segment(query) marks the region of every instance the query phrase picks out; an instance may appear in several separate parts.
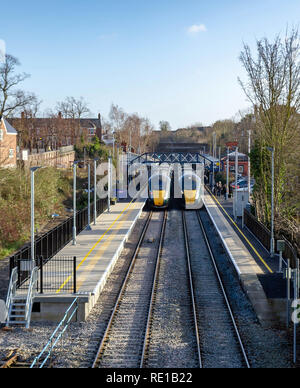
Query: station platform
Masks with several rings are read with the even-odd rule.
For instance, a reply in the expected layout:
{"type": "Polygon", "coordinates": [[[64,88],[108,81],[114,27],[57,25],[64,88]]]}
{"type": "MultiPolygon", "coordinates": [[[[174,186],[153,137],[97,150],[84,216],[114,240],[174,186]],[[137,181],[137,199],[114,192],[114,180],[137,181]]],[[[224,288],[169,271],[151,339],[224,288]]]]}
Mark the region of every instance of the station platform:
{"type": "MultiPolygon", "coordinates": [[[[76,257],[77,261],[76,275],[77,279],[77,291],[76,295],[66,292],[67,287],[72,280],[71,276],[66,275],[57,288],[55,292],[48,293],[46,292],[42,295],[38,295],[35,299],[35,308],[32,314],[32,321],[60,321],[67,309],[77,296],[79,307],[77,321],[85,321],[94,306],[97,302],[101,292],[119,257],[123,249],[124,245],[127,241],[136,222],[139,219],[145,205],[145,200],[139,199],[131,201],[123,201],[111,206],[110,212],[106,211],[98,218],[95,225],[91,225],[92,230],[85,230],[77,236],[77,244],[74,246],[72,241],[55,256],[53,260],[60,257],[76,257]]],[[[51,281],[51,276],[47,276],[47,271],[54,276],[51,261],[43,267],[46,281],[51,281]]],[[[47,290],[47,282],[43,286],[47,290]]]]}
{"type": "Polygon", "coordinates": [[[225,249],[236,271],[244,290],[248,297],[261,324],[267,327],[273,326],[278,320],[272,302],[268,299],[261,282],[259,278],[263,276],[269,276],[276,273],[277,262],[273,259],[271,259],[269,254],[266,250],[250,232],[244,228],[243,230],[240,222],[235,223],[232,214],[232,201],[225,201],[220,198],[215,197],[210,191],[205,190],[204,203],[210,218],[215,227],[225,249]]]}

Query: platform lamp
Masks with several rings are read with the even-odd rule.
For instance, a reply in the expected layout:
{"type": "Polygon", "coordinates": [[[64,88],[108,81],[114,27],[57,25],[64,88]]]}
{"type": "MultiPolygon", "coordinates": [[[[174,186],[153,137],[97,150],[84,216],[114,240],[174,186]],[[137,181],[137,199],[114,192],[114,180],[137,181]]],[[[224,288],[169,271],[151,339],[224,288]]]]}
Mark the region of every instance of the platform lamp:
{"type": "Polygon", "coordinates": [[[228,202],[229,198],[229,176],[230,160],[230,150],[228,146],[227,148],[227,156],[226,173],[226,199],[228,202]]]}
{"type": "Polygon", "coordinates": [[[235,156],[235,190],[234,207],[234,218],[236,223],[238,218],[237,215],[237,211],[238,193],[237,189],[238,185],[238,180],[239,162],[239,149],[240,148],[236,147],[235,156]]]}
{"type": "Polygon", "coordinates": [[[88,224],[86,228],[87,231],[91,231],[92,230],[90,225],[91,223],[91,189],[91,167],[89,162],[88,165],[88,224]]]}
{"type": "Polygon", "coordinates": [[[31,173],[31,260],[35,267],[35,211],[34,207],[35,199],[35,172],[43,167],[33,167],[30,169],[31,173]]]}
{"type": "Polygon", "coordinates": [[[274,226],[274,193],[275,173],[275,162],[274,158],[275,154],[275,148],[273,147],[267,147],[267,148],[272,154],[272,196],[271,201],[272,205],[271,216],[271,242],[270,253],[272,258],[274,257],[275,251],[275,245],[274,226]]]}
{"type": "Polygon", "coordinates": [[[94,225],[96,225],[97,213],[97,163],[100,159],[99,158],[95,158],[94,161],[94,225]]]}
{"type": "Polygon", "coordinates": [[[77,213],[76,204],[77,190],[76,186],[77,176],[77,166],[79,162],[78,161],[74,161],[73,166],[73,243],[74,247],[77,243],[76,241],[77,231],[76,227],[77,223],[76,217],[77,213]]]}
{"type": "Polygon", "coordinates": [[[110,152],[108,160],[108,213],[110,213],[111,202],[110,198],[111,200],[112,183],[111,175],[112,173],[112,157],[110,152]]]}

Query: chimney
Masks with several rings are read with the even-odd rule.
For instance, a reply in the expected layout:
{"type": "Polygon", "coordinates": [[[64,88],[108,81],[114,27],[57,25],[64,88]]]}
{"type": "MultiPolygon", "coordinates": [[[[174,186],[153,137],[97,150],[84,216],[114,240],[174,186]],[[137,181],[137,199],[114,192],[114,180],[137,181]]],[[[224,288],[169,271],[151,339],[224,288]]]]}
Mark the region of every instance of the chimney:
{"type": "Polygon", "coordinates": [[[62,112],[59,112],[58,114],[58,118],[61,119],[62,119],[62,112]]]}
{"type": "Polygon", "coordinates": [[[25,113],[23,110],[21,113],[21,119],[24,120],[25,118],[25,113]]]}

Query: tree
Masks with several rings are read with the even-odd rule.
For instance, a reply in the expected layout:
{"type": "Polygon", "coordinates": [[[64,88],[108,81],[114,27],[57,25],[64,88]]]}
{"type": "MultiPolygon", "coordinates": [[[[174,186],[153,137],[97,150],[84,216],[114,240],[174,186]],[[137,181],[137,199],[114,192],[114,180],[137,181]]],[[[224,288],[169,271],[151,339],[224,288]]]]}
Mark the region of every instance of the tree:
{"type": "Polygon", "coordinates": [[[167,121],[160,121],[159,126],[160,126],[160,130],[163,132],[166,132],[171,131],[171,127],[169,122],[167,121]]]}
{"type": "Polygon", "coordinates": [[[286,33],[284,40],[278,35],[274,42],[269,42],[267,38],[257,41],[257,58],[254,58],[249,46],[245,44],[240,59],[247,73],[247,81],[239,81],[247,97],[252,104],[255,117],[255,129],[254,134],[255,148],[252,154],[254,170],[257,180],[256,190],[254,196],[256,209],[260,219],[266,223],[270,223],[271,213],[271,167],[270,154],[267,150],[267,146],[275,148],[275,211],[277,232],[284,228],[284,220],[295,216],[294,205],[297,200],[293,198],[292,189],[289,184],[289,175],[293,175],[300,149],[299,138],[299,117],[298,113],[300,108],[300,43],[298,30],[292,30],[290,34],[286,33]]]}
{"type": "Polygon", "coordinates": [[[83,96],[78,99],[77,99],[73,97],[66,97],[65,101],[59,102],[57,103],[56,108],[57,112],[61,112],[63,116],[63,117],[75,120],[85,117],[91,113],[89,108],[88,107],[88,103],[84,100],[83,96]]]}
{"type": "Polygon", "coordinates": [[[117,105],[112,104],[111,107],[109,115],[110,121],[111,119],[111,124],[113,132],[119,132],[123,130],[124,129],[124,125],[127,118],[127,114],[124,112],[122,108],[121,108],[117,105]]]}
{"type": "Polygon", "coordinates": [[[80,142],[80,138],[85,135],[81,133],[81,125],[80,120],[85,117],[86,117],[91,113],[88,107],[88,103],[81,97],[77,99],[73,97],[68,97],[63,101],[57,103],[56,108],[57,116],[60,121],[59,127],[65,127],[65,129],[68,133],[71,140],[74,145],[80,142]],[[69,120],[63,124],[62,122],[63,117],[69,120]]]}
{"type": "Polygon", "coordinates": [[[11,55],[7,54],[4,59],[6,59],[4,63],[0,65],[0,116],[10,117],[14,115],[29,106],[33,104],[37,103],[37,97],[32,93],[27,93],[19,89],[18,90],[18,85],[27,79],[29,75],[25,73],[16,73],[16,67],[21,65],[18,59],[11,55]]]}

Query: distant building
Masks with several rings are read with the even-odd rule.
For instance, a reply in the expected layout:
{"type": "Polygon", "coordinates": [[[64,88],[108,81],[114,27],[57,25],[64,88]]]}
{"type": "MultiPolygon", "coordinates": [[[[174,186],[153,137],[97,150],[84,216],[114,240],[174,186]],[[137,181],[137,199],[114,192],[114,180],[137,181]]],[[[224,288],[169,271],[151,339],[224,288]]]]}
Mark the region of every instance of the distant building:
{"type": "Polygon", "coordinates": [[[57,149],[64,146],[76,145],[80,142],[82,138],[89,143],[96,135],[102,142],[102,129],[101,116],[99,113],[98,118],[88,118],[76,119],[64,118],[60,112],[57,117],[43,118],[27,118],[23,112],[20,118],[13,118],[9,120],[11,125],[13,125],[19,131],[19,138],[18,143],[21,149],[29,149],[30,152],[39,152],[39,150],[49,151],[57,149]]]}
{"type": "MultiPolygon", "coordinates": [[[[248,156],[244,154],[240,153],[238,153],[238,173],[246,177],[248,174],[248,156]]],[[[229,165],[230,171],[231,173],[235,173],[236,156],[236,152],[233,152],[229,154],[229,165]]],[[[227,166],[227,156],[222,159],[223,164],[224,162],[224,168],[226,172],[227,166]]]]}
{"type": "Polygon", "coordinates": [[[6,119],[2,118],[0,120],[0,167],[9,168],[16,167],[17,163],[17,137],[18,133],[9,123],[6,119]]]}

